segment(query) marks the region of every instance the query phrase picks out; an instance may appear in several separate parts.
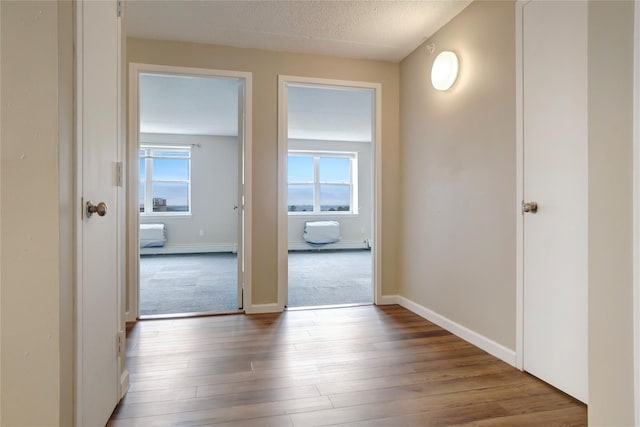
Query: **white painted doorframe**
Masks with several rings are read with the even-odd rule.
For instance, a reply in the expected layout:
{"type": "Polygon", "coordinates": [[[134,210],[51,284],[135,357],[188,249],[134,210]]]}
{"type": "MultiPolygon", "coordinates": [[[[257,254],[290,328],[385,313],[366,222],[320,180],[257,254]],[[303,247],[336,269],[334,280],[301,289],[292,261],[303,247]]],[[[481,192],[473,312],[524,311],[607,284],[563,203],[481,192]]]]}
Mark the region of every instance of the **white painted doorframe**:
{"type": "Polygon", "coordinates": [[[378,304],[381,300],[381,251],[382,243],[381,220],[382,214],[381,197],[381,109],[382,86],[378,83],[279,75],[278,80],[278,194],[277,198],[278,224],[277,236],[278,242],[278,258],[277,275],[278,291],[276,307],[265,307],[265,311],[280,311],[284,310],[288,297],[288,222],[287,199],[288,192],[287,181],[288,119],[287,84],[293,84],[333,88],[373,89],[374,97],[372,116],[374,120],[372,144],[373,144],[373,231],[372,262],[373,303],[378,304]]]}
{"type": "Polygon", "coordinates": [[[515,56],[516,62],[516,198],[514,205],[516,217],[516,367],[523,371],[523,361],[524,341],[523,337],[524,321],[524,238],[524,218],[521,204],[524,199],[524,149],[523,126],[523,51],[522,47],[523,41],[523,6],[531,0],[517,0],[516,5],[516,21],[515,44],[516,52],[515,56]]]}
{"type": "MultiPolygon", "coordinates": [[[[238,258],[244,258],[244,272],[239,271],[239,293],[241,282],[243,286],[243,306],[245,310],[251,299],[251,271],[252,199],[251,195],[252,184],[252,73],[246,72],[136,63],[131,63],[129,69],[129,133],[127,153],[128,167],[128,176],[137,178],[139,171],[138,157],[139,135],[139,82],[138,77],[140,73],[150,73],[202,77],[211,77],[241,80],[244,82],[244,115],[242,136],[244,140],[243,155],[244,162],[242,182],[244,182],[244,234],[238,237],[238,258]]],[[[126,319],[129,323],[137,320],[139,315],[139,230],[138,189],[137,180],[131,179],[127,180],[128,202],[127,222],[128,226],[128,279],[126,319]]],[[[238,207],[241,215],[242,205],[238,207]]]]}

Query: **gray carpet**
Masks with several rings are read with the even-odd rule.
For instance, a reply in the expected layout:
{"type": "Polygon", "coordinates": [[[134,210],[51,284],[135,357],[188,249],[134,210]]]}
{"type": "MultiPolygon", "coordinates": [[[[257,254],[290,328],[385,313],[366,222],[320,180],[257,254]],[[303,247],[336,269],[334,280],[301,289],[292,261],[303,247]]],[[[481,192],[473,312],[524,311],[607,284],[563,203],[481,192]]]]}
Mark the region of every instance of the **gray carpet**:
{"type": "MultiPolygon", "coordinates": [[[[214,313],[237,311],[237,273],[236,255],[227,253],[211,253],[207,254],[162,255],[145,255],[140,258],[140,316],[150,315],[205,312],[214,313]]],[[[371,252],[364,250],[330,251],[296,252],[289,253],[289,307],[301,307],[372,302],[371,259],[371,252]]]]}
{"type": "Polygon", "coordinates": [[[226,253],[214,254],[156,255],[140,256],[140,315],[149,315],[206,312],[228,312],[237,310],[237,259],[236,254],[226,253]]]}
{"type": "Polygon", "coordinates": [[[328,251],[301,252],[289,252],[289,276],[288,307],[301,307],[361,303],[369,303],[373,302],[371,273],[372,269],[371,258],[371,251],[363,250],[350,250],[328,251]]]}

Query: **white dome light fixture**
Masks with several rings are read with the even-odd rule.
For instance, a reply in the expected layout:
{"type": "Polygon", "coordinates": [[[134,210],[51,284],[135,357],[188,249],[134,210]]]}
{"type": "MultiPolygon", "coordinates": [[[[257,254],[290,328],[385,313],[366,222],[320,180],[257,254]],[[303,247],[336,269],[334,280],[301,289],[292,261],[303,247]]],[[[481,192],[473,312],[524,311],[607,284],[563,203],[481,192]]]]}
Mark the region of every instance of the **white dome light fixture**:
{"type": "Polygon", "coordinates": [[[457,78],[458,72],[458,59],[456,54],[451,51],[442,51],[436,58],[432,66],[431,75],[431,80],[433,87],[437,90],[444,91],[449,89],[453,85],[457,78]]]}

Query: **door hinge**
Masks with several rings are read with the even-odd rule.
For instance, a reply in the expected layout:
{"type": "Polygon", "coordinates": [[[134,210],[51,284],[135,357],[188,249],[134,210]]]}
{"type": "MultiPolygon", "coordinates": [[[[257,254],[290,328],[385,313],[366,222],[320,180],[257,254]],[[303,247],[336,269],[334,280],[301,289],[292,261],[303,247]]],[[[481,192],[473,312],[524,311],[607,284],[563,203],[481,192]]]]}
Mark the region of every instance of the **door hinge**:
{"type": "Polygon", "coordinates": [[[117,352],[116,355],[120,357],[125,357],[125,336],[124,331],[121,330],[117,333],[116,338],[116,348],[117,352]]]}
{"type": "Polygon", "coordinates": [[[117,3],[117,17],[122,17],[123,0],[118,0],[117,3]]]}
{"type": "Polygon", "coordinates": [[[123,186],[123,163],[121,162],[116,162],[116,186],[121,187],[123,186]]]}

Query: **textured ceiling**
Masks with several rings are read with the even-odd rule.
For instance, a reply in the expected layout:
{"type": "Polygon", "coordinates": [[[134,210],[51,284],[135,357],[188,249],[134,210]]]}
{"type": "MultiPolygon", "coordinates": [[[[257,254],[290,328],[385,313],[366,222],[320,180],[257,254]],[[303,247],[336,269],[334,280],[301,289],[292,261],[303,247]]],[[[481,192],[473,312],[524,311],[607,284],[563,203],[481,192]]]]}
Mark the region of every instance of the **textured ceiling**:
{"type": "MultiPolygon", "coordinates": [[[[238,116],[238,80],[217,78],[152,74],[141,74],[140,79],[140,132],[150,133],[237,136],[238,116]]],[[[288,111],[289,137],[296,139],[340,140],[345,141],[371,141],[372,115],[372,91],[360,89],[351,90],[315,87],[292,86],[288,88],[288,111]]]]}
{"type": "Polygon", "coordinates": [[[126,2],[127,34],[132,37],[195,42],[282,51],[321,54],[345,57],[400,61],[468,5],[472,0],[383,1],[252,1],[135,0],[126,2]]]}

